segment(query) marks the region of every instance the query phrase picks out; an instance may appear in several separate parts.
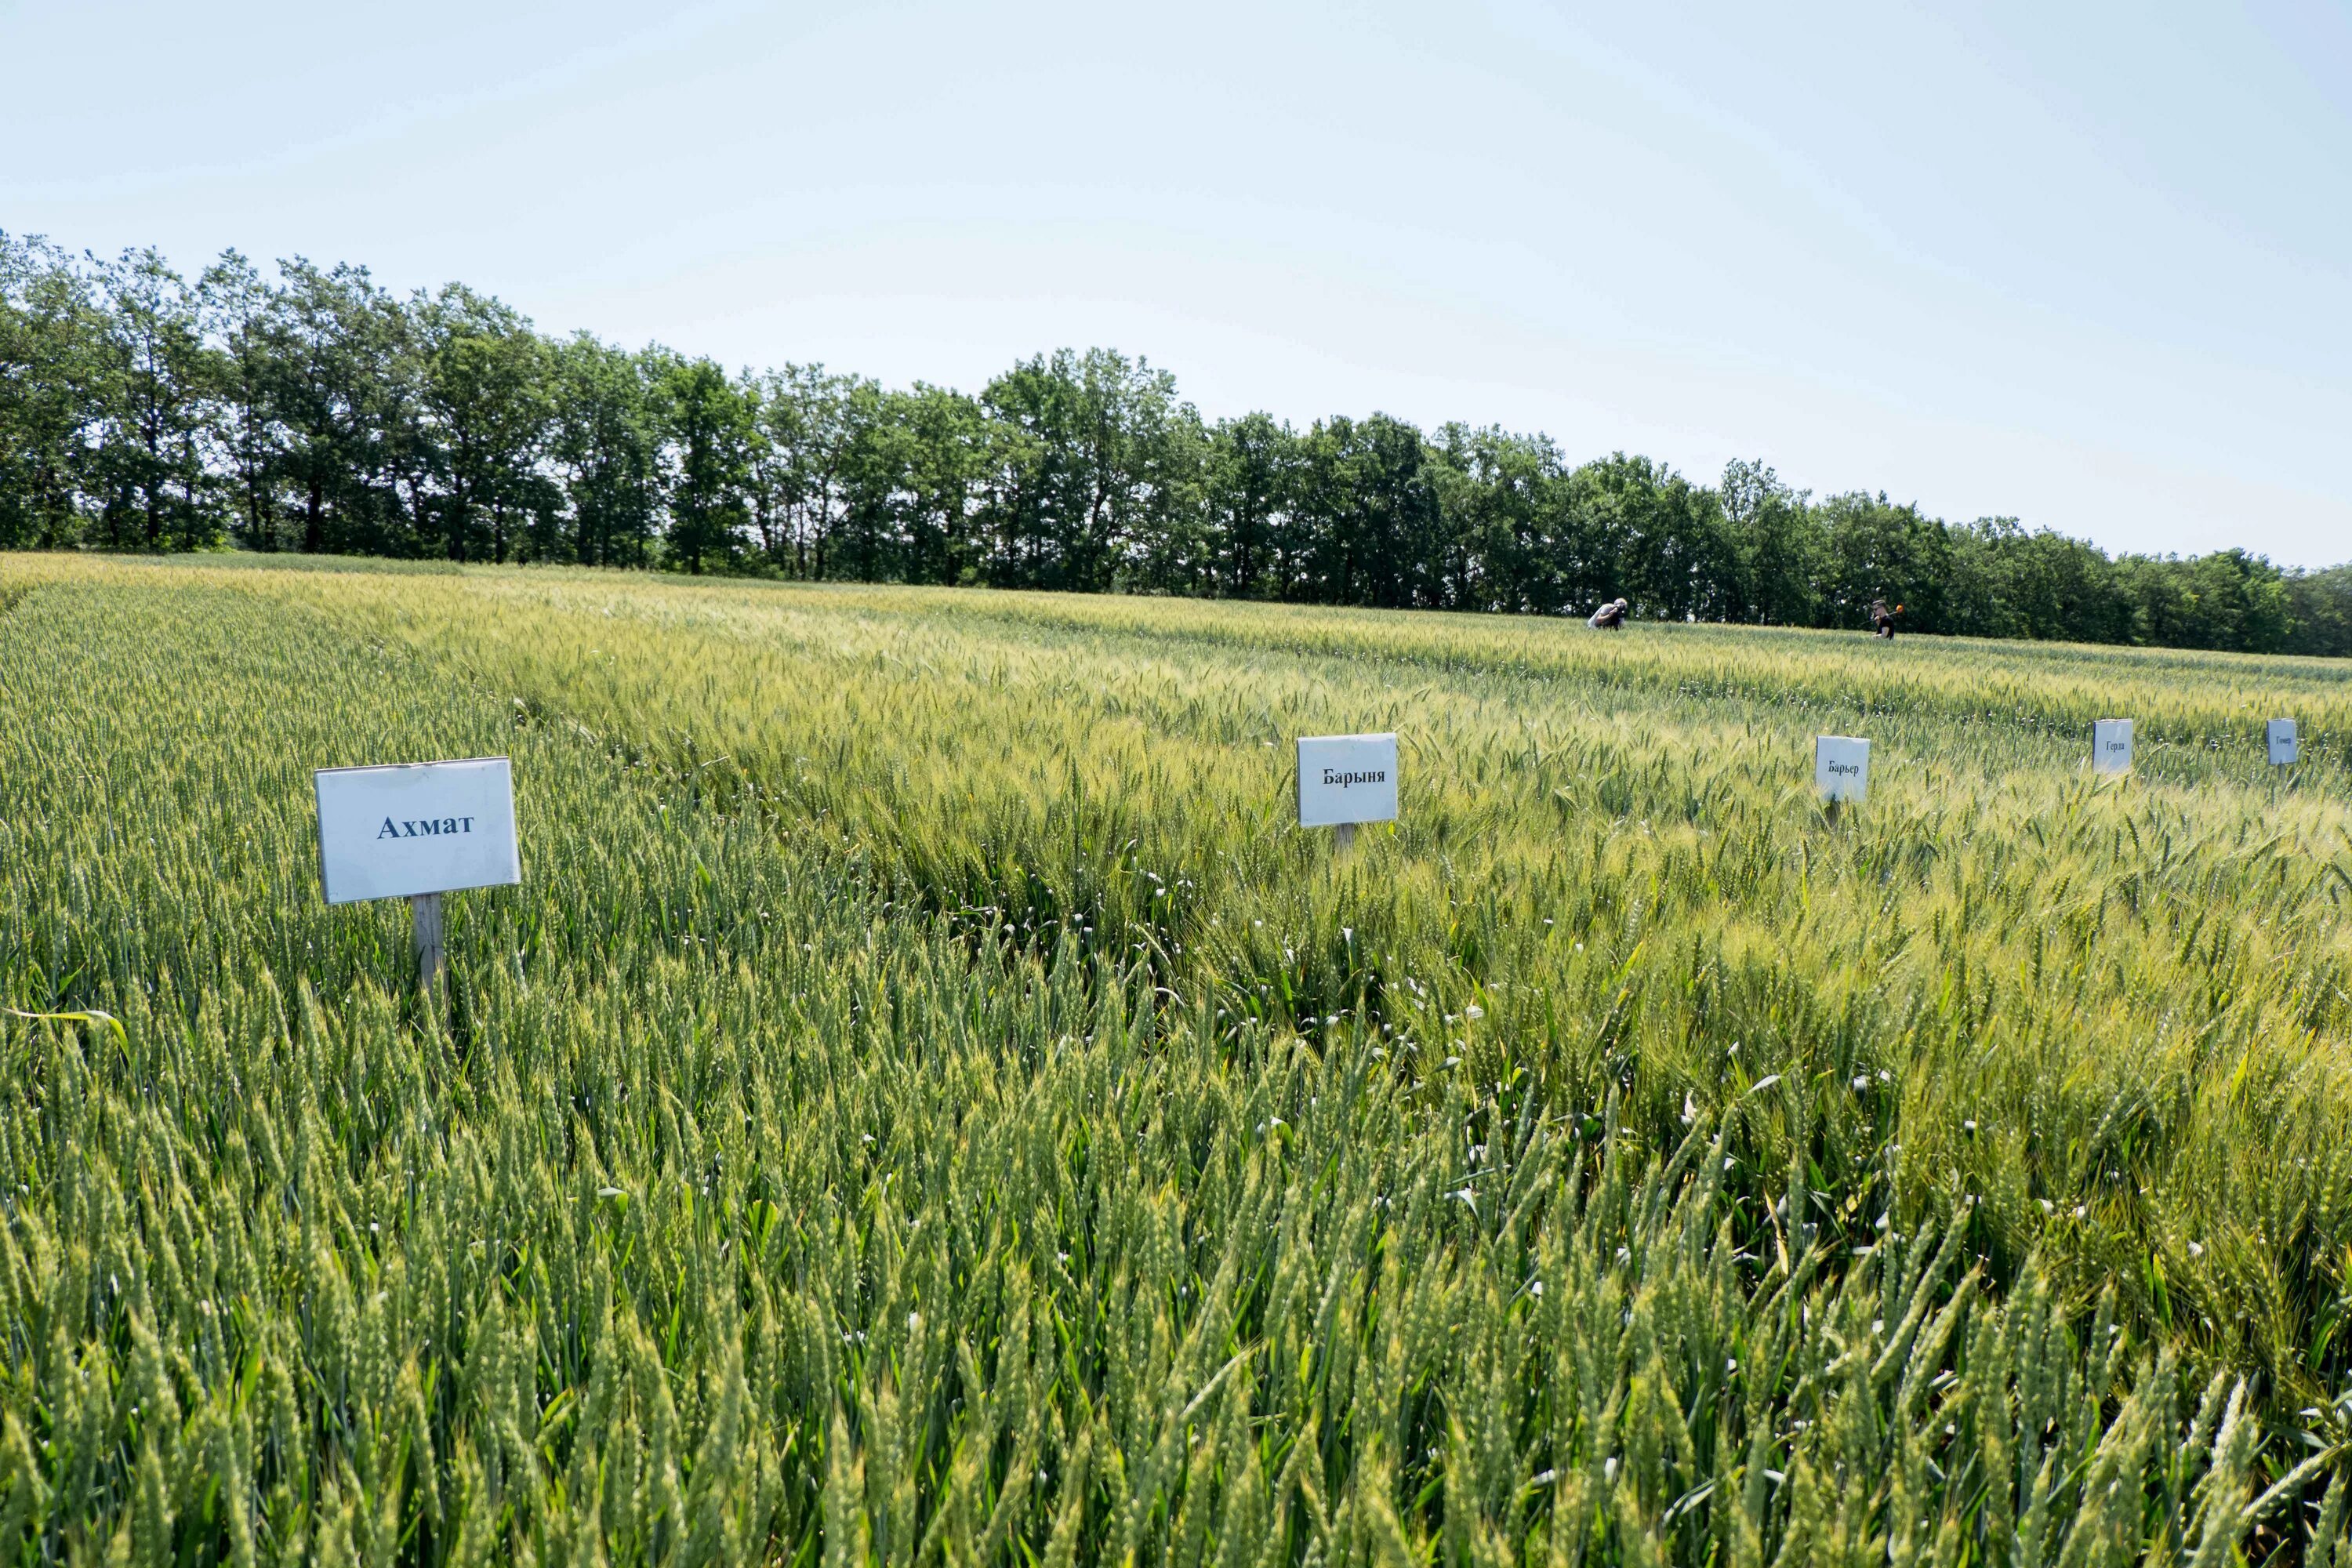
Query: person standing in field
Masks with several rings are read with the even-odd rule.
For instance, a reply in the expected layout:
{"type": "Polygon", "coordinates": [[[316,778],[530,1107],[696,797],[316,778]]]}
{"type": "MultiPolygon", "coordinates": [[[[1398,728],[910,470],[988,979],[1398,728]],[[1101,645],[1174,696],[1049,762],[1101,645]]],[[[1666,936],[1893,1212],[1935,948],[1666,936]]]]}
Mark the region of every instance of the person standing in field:
{"type": "Polygon", "coordinates": [[[1894,612],[1889,610],[1883,599],[1874,599],[1869,613],[1874,630],[1874,636],[1892,641],[1895,634],[1895,616],[1901,610],[1899,605],[1894,612]]]}
{"type": "Polygon", "coordinates": [[[1614,630],[1622,628],[1628,611],[1628,601],[1622,596],[1612,602],[1605,602],[1588,618],[1588,626],[1594,629],[1614,630]]]}

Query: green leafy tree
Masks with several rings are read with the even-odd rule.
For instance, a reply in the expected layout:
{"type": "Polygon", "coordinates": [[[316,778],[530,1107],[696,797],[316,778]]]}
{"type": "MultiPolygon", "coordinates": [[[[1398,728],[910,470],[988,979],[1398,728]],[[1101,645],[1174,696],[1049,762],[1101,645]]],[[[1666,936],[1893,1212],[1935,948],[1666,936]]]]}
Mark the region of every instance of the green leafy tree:
{"type": "Polygon", "coordinates": [[[553,421],[552,363],[546,344],[511,307],[454,284],[417,306],[415,316],[423,361],[422,402],[446,492],[438,513],[449,559],[508,561],[533,520],[551,520],[559,492],[539,467],[553,421]]]}
{"type": "Polygon", "coordinates": [[[2191,558],[2126,556],[2116,563],[2117,574],[2134,604],[2139,639],[2163,646],[2232,651],[2283,652],[2294,641],[2294,602],[2282,572],[2264,558],[2234,548],[2191,558]]]}
{"type": "Polygon", "coordinates": [[[1806,494],[1790,489],[1769,465],[1737,459],[1727,466],[1718,491],[1724,521],[1735,543],[1738,569],[1734,586],[1727,598],[1726,617],[1754,624],[1813,625],[1821,608],[1817,577],[1827,546],[1806,494]]]}
{"type": "Polygon", "coordinates": [[[549,368],[550,414],[548,453],[562,489],[569,531],[564,554],[588,565],[646,565],[662,518],[661,423],[649,385],[646,357],[610,346],[583,332],[551,347],[549,368]]]}
{"type": "Polygon", "coordinates": [[[2288,573],[2282,581],[2287,597],[2291,627],[2289,651],[2306,655],[2352,657],[2352,563],[2314,572],[2288,573]]]}
{"type": "Polygon", "coordinates": [[[100,502],[101,536],[110,544],[155,551],[197,547],[212,542],[219,533],[206,458],[211,440],[211,356],[205,345],[197,293],[151,247],[97,266],[103,322],[100,417],[93,422],[90,486],[100,502]]]}
{"type": "Polygon", "coordinates": [[[910,392],[884,395],[876,426],[888,440],[887,464],[896,476],[896,491],[903,500],[904,574],[909,581],[962,584],[978,580],[982,566],[978,524],[992,460],[988,421],[977,401],[961,393],[919,383],[910,392]]]}
{"type": "Polygon", "coordinates": [[[900,433],[888,425],[886,412],[889,400],[877,383],[858,382],[845,387],[840,413],[846,441],[841,470],[841,515],[834,529],[827,565],[832,576],[870,582],[893,580],[905,570],[905,505],[899,484],[907,457],[900,433]]]}
{"type": "Polygon", "coordinates": [[[1361,422],[1340,416],[1320,422],[1303,438],[1298,505],[1308,535],[1306,574],[1308,595],[1321,602],[1402,607],[1436,602],[1438,575],[1429,551],[1440,533],[1438,495],[1420,431],[1409,423],[1377,413],[1361,422]]]}
{"type": "Polygon", "coordinates": [[[1562,470],[1559,453],[1547,437],[1513,435],[1493,426],[1477,429],[1454,423],[1442,428],[1434,445],[1440,517],[1442,600],[1450,607],[1549,615],[1562,608],[1562,596],[1548,530],[1562,470]]]}
{"type": "Polygon", "coordinates": [[[278,369],[272,331],[277,292],[246,257],[230,249],[201,275],[196,289],[205,338],[215,346],[214,427],[224,487],[232,494],[236,521],[233,532],[251,549],[276,549],[286,442],[275,396],[278,369]]]}
{"type": "Polygon", "coordinates": [[[1622,594],[1640,617],[1859,627],[1873,599],[1902,604],[1906,631],[2352,656],[2352,566],[2294,573],[2238,549],[2188,558],[2125,556],[2006,517],[1953,525],[1868,491],[1813,500],[1759,462],[1732,462],[1709,488],[1648,457],[1618,453],[1571,468],[1549,437],[1449,422],[1431,434],[1388,416],[1328,417],[1300,432],[1263,412],[1205,426],[1166,372],[1108,349],[1063,350],[1018,362],[975,396],[920,383],[902,392],[812,364],[730,376],[713,362],[544,335],[508,305],[459,285],[395,299],[356,266],[280,260],[272,277],[232,249],[189,284],[151,248],[103,260],[0,232],[0,547],[249,548],[773,573],[806,579],[903,580],[1579,616],[1622,594]]]}
{"type": "Polygon", "coordinates": [[[828,373],[821,364],[790,365],[760,377],[755,387],[755,418],[758,433],[751,476],[752,508],[763,551],[773,563],[797,577],[820,579],[828,575],[828,555],[844,510],[845,480],[854,448],[863,437],[857,415],[873,410],[879,385],[862,378],[828,373]]]}
{"type": "Polygon", "coordinates": [[[758,429],[751,402],[715,361],[665,355],[654,383],[665,440],[669,555],[690,574],[733,565],[751,520],[746,495],[751,479],[751,449],[758,429]]]}
{"type": "Polygon", "coordinates": [[[325,269],[298,257],[278,265],[283,284],[272,299],[268,326],[272,404],[283,444],[279,461],[289,490],[300,549],[410,556],[422,552],[441,531],[436,521],[441,491],[437,454],[420,420],[422,366],[410,310],[375,285],[364,268],[343,265],[325,269]]]}
{"type": "Polygon", "coordinates": [[[1914,504],[1895,505],[1885,495],[1853,492],[1830,498],[1821,508],[1827,545],[1824,556],[1826,586],[1822,611],[1826,625],[1847,626],[1864,626],[1870,603],[1880,598],[1901,607],[1905,632],[1939,633],[1951,631],[1952,551],[1944,523],[1922,515],[1914,504]]]}
{"type": "Polygon", "coordinates": [[[1290,427],[1262,411],[1218,423],[1208,434],[1202,481],[1202,500],[1212,591],[1233,598],[1286,597],[1291,579],[1288,559],[1296,551],[1287,531],[1290,492],[1296,481],[1297,441],[1290,427]]]}
{"type": "Polygon", "coordinates": [[[1109,350],[1037,355],[990,384],[982,403],[1014,437],[995,448],[1001,469],[994,483],[999,582],[1095,593],[1111,588],[1142,541],[1147,519],[1166,510],[1154,491],[1172,482],[1171,447],[1191,411],[1178,401],[1172,376],[1109,350]]]}
{"type": "Polygon", "coordinates": [[[101,409],[105,361],[103,311],[89,283],[62,251],[38,238],[13,238],[0,231],[0,546],[55,548],[79,543],[82,537],[81,489],[89,455],[82,435],[101,409]]]}

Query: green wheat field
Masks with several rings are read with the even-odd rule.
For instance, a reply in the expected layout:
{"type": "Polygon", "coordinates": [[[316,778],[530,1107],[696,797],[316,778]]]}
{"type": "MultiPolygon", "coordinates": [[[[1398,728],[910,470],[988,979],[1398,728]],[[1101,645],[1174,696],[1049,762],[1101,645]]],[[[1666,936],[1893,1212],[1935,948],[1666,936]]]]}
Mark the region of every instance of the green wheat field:
{"type": "Polygon", "coordinates": [[[2352,1463],[2352,668],[2337,662],[1679,626],[1608,636],[1533,620],[931,590],[707,584],[581,572],[0,556],[0,1556],[20,1563],[736,1563],[1266,1568],[1267,1564],[2342,1563],[2352,1463]],[[524,884],[449,896],[446,994],[418,996],[404,902],[326,907],[318,886],[313,768],[485,754],[513,756],[524,884]],[[1402,816],[1346,854],[1295,823],[1295,737],[1391,729],[1402,735],[1402,816]],[[1869,802],[1829,810],[1811,789],[1815,732],[1873,738],[1869,802]],[[2137,719],[2137,772],[2094,781],[2090,721],[2137,719]],[[2266,765],[2267,718],[2301,721],[2302,763],[2266,765]]]}

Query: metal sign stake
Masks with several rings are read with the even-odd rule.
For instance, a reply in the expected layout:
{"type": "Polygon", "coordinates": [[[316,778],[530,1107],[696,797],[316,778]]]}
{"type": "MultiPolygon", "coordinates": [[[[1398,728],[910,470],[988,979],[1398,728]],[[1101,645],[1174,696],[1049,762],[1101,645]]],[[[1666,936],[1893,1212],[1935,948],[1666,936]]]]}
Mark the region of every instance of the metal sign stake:
{"type": "Polygon", "coordinates": [[[435,993],[444,962],[444,943],[441,894],[435,892],[414,895],[410,898],[420,993],[428,996],[435,993]]]}

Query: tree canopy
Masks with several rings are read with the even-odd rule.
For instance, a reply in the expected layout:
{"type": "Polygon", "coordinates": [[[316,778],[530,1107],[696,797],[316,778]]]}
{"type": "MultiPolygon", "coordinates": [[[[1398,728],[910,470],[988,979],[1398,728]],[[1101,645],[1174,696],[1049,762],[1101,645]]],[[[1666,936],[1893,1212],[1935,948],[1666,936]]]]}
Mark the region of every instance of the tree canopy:
{"type": "Polygon", "coordinates": [[[1108,349],[1063,350],[1016,363],[975,394],[920,384],[902,390],[814,364],[732,373],[712,359],[543,334],[511,307],[458,284],[396,297],[359,267],[287,259],[268,275],[232,250],[189,281],[152,248],[105,259],[0,233],[0,548],[245,549],[587,565],[1560,615],[1623,595],[1639,618],[1854,627],[1874,598],[1902,605],[1906,631],[2352,656],[2352,564],[2299,572],[2235,548],[2190,558],[2106,554],[2090,543],[2000,517],[1954,524],[1864,490],[1814,498],[1758,462],[1732,462],[1712,486],[1633,454],[1572,463],[1549,437],[1450,423],[1432,432],[1385,414],[1335,415],[1302,427],[1263,412],[1210,422],[1181,397],[1169,372],[1108,349]]]}

